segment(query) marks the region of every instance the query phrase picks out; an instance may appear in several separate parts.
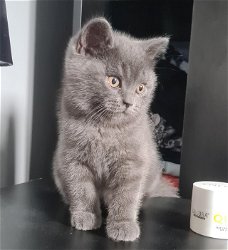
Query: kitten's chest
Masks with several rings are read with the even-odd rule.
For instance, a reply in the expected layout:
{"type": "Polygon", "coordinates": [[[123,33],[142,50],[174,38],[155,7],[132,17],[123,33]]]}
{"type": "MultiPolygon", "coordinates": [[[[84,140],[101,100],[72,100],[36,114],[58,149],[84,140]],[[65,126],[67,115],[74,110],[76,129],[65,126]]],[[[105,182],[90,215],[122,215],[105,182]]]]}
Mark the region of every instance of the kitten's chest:
{"type": "Polygon", "coordinates": [[[126,131],[116,130],[109,130],[107,131],[100,129],[92,132],[87,133],[83,153],[84,157],[83,160],[85,160],[89,166],[89,167],[93,169],[98,176],[98,177],[102,178],[102,176],[108,176],[109,172],[120,165],[125,162],[127,158],[132,157],[136,152],[137,145],[137,141],[133,140],[133,138],[129,139],[130,137],[126,131]]]}
{"type": "Polygon", "coordinates": [[[118,131],[102,131],[100,128],[92,137],[88,138],[89,144],[90,144],[90,148],[89,149],[95,164],[96,166],[96,163],[104,165],[109,165],[115,162],[122,156],[123,156],[128,149],[128,143],[126,139],[126,136],[118,131]]]}

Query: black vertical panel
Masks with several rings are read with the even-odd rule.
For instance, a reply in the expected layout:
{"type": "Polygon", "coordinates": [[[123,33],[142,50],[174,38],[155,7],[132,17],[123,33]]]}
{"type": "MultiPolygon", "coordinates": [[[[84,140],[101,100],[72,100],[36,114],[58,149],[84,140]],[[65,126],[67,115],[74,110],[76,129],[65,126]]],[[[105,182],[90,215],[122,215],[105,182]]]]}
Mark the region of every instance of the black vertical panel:
{"type": "Polygon", "coordinates": [[[181,196],[190,198],[192,186],[192,182],[203,180],[224,181],[228,182],[228,126],[227,122],[228,112],[228,78],[227,74],[228,70],[228,2],[223,0],[212,1],[208,0],[194,2],[191,40],[190,51],[190,66],[187,87],[184,126],[184,130],[180,185],[181,196]]]}
{"type": "Polygon", "coordinates": [[[30,178],[35,178],[49,176],[51,171],[51,165],[53,154],[55,148],[57,136],[56,127],[56,105],[57,95],[61,80],[64,53],[68,40],[72,34],[73,0],[64,1],[54,0],[52,1],[37,1],[36,22],[36,34],[35,57],[35,68],[34,91],[33,116],[32,135],[31,161],[30,178]]]}
{"type": "Polygon", "coordinates": [[[166,34],[171,35],[172,39],[176,41],[190,41],[191,24],[193,0],[116,0],[110,1],[84,0],[82,7],[82,25],[89,19],[95,16],[104,16],[110,20],[114,28],[131,34],[132,35],[138,37],[151,37],[157,35],[162,35],[166,34]]]}
{"type": "Polygon", "coordinates": [[[94,17],[102,16],[106,16],[107,18],[107,8],[110,4],[110,1],[108,0],[88,0],[83,0],[82,3],[82,14],[81,21],[82,25],[83,25],[90,19],[94,17]]]}
{"type": "Polygon", "coordinates": [[[8,66],[13,64],[12,59],[11,52],[10,39],[9,35],[8,24],[6,8],[5,0],[1,0],[0,3],[0,18],[1,22],[0,29],[0,66],[8,66]]]}
{"type": "Polygon", "coordinates": [[[107,15],[111,20],[114,27],[119,30],[132,34],[133,36],[146,38],[158,35],[164,35],[166,34],[171,35],[172,39],[176,41],[190,41],[190,36],[191,24],[192,8],[193,0],[132,0],[130,1],[111,1],[107,9],[107,15]]]}

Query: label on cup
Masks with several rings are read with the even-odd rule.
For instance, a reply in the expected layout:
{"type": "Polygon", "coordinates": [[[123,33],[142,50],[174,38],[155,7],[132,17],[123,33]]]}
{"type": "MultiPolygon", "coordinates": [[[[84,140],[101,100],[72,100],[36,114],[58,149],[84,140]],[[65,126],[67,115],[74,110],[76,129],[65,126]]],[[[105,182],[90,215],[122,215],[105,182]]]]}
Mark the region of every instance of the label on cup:
{"type": "Polygon", "coordinates": [[[191,210],[190,223],[190,227],[194,232],[210,237],[222,239],[228,239],[228,183],[220,182],[214,182],[205,181],[201,182],[195,182],[193,185],[192,199],[191,210]]]}

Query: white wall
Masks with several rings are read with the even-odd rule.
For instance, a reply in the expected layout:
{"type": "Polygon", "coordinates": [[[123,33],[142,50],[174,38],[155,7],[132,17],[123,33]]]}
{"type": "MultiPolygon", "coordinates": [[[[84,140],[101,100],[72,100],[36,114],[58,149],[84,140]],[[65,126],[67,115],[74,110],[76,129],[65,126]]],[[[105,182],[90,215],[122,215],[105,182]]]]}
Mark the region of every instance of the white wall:
{"type": "Polygon", "coordinates": [[[29,178],[29,165],[31,145],[32,106],[33,100],[34,63],[35,35],[35,24],[36,4],[36,0],[31,0],[29,1],[6,1],[10,37],[13,62],[13,66],[1,68],[1,143],[0,147],[1,153],[1,181],[0,186],[5,186],[14,183],[18,184],[27,181],[29,178]]]}

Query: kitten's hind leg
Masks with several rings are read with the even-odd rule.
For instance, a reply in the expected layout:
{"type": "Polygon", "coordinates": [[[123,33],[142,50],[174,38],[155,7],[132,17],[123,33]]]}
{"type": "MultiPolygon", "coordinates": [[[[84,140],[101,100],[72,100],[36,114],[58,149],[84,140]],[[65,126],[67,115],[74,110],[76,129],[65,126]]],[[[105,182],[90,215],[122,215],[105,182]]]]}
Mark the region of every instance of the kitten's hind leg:
{"type": "Polygon", "coordinates": [[[59,177],[56,169],[54,169],[53,172],[54,181],[56,186],[58,190],[61,195],[62,199],[63,199],[64,203],[69,204],[69,201],[68,201],[66,193],[64,191],[63,186],[61,180],[61,178],[59,177]]]}
{"type": "Polygon", "coordinates": [[[59,164],[57,150],[54,155],[53,162],[53,179],[58,190],[61,195],[62,199],[63,199],[64,203],[68,204],[69,203],[67,197],[67,196],[64,190],[64,184],[63,186],[61,175],[59,171],[59,166],[60,168],[59,164]]]}

